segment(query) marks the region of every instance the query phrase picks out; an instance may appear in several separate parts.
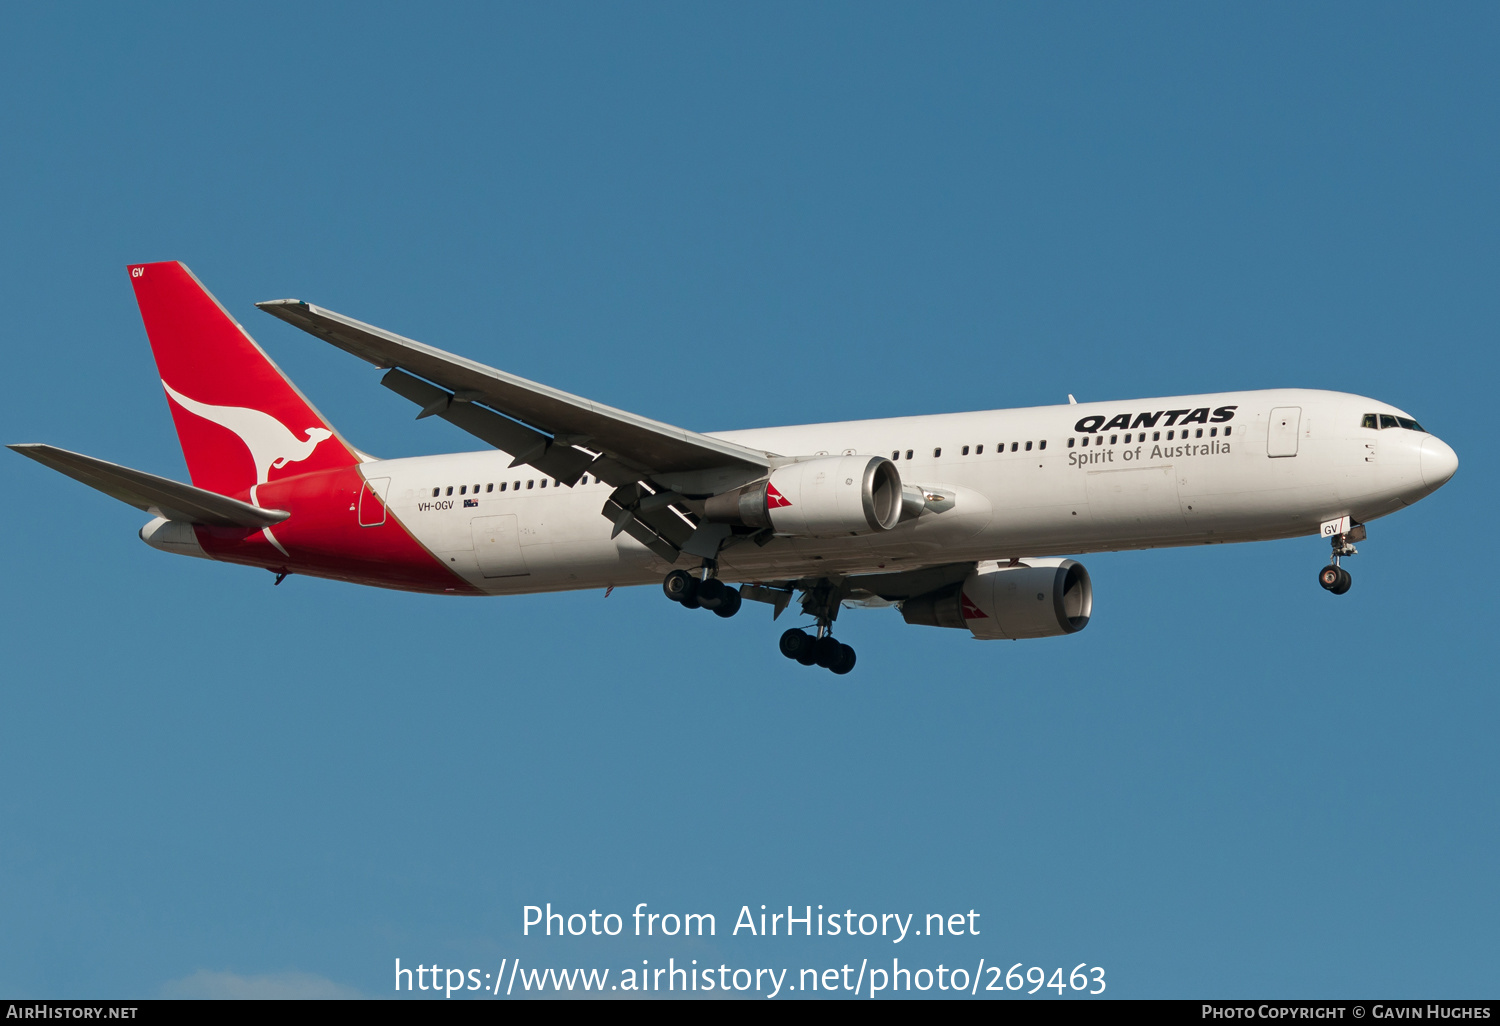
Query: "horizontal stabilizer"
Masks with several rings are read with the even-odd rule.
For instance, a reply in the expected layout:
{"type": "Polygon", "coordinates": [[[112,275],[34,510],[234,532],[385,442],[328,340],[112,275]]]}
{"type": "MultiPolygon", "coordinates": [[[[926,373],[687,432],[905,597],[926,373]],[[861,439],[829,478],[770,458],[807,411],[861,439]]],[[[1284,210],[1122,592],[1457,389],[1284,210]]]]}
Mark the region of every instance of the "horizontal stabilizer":
{"type": "Polygon", "coordinates": [[[280,522],[291,516],[288,512],[263,508],[213,492],[137,470],[44,444],[14,444],[8,448],[143,511],[172,520],[206,525],[263,528],[280,522]]]}

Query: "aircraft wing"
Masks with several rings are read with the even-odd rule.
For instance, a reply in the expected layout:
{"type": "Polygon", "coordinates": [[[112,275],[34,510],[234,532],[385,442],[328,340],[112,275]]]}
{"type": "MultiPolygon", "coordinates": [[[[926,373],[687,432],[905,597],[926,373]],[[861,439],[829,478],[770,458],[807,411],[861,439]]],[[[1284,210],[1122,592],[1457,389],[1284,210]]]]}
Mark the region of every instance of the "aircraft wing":
{"type": "Polygon", "coordinates": [[[170,519],[205,525],[262,528],[281,522],[291,515],[286,511],[267,509],[155,475],[44,444],[12,444],[8,448],[143,511],[170,519]]]}
{"type": "Polygon", "coordinates": [[[773,455],[605,406],[438,349],[302,301],[289,299],[257,303],[263,310],[377,366],[392,369],[381,383],[424,407],[420,416],[438,415],[524,462],[572,485],[585,470],[621,487],[647,478],[688,494],[717,492],[758,478],[770,468],[773,455]]]}

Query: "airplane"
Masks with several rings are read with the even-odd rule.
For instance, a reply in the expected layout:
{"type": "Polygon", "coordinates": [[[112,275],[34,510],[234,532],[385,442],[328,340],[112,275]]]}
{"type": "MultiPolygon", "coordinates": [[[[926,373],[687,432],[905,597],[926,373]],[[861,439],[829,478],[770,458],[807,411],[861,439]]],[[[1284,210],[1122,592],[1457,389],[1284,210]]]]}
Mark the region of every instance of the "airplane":
{"type": "Polygon", "coordinates": [[[783,632],[778,647],[787,658],[845,675],[856,664],[855,650],[832,637],[840,608],[895,606],[906,623],[956,629],[985,640],[1062,636],[1083,630],[1093,614],[1093,585],[1077,554],[1321,535],[1332,545],[1319,585],[1339,596],[1353,583],[1343,565],[1371,521],[1409,506],[1449,481],[1458,467],[1455,451],[1403,411],[1377,400],[1328,390],[1273,389],[1001,410],[699,433],[615,409],[449,353],[300,300],[263,301],[257,307],[385,371],[380,384],[487,445],[481,452],[379,460],[345,440],[180,261],[129,265],[129,274],[192,481],[191,485],[40,443],[8,447],[153,516],[138,535],[156,550],[268,569],[278,585],[292,573],[433,595],[483,596],[659,584],[676,605],[733,617],[746,599],[770,605],[775,620],[795,599],[813,624],[783,632]]]}

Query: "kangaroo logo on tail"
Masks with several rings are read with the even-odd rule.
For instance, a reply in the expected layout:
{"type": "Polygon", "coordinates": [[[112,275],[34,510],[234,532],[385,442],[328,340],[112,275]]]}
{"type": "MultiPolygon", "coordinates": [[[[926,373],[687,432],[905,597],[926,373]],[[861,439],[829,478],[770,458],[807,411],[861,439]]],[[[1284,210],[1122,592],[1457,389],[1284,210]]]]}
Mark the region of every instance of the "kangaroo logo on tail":
{"type": "Polygon", "coordinates": [[[256,486],[267,482],[270,468],[280,469],[288,464],[306,460],[321,442],[331,437],[333,432],[321,427],[305,428],[306,440],[298,439],[294,433],[274,417],[261,411],[244,407],[214,406],[198,402],[181,394],[163,381],[163,386],[171,398],[183,408],[232,432],[244,443],[251,454],[256,467],[256,486]]]}
{"type": "MultiPolygon", "coordinates": [[[[189,412],[221,426],[235,434],[249,450],[256,467],[256,483],[249,488],[250,501],[259,506],[258,487],[268,482],[268,471],[307,459],[320,443],[332,436],[332,432],[322,427],[305,428],[306,439],[298,439],[295,434],[277,419],[261,411],[245,407],[215,406],[201,403],[179,393],[163,380],[162,384],[171,399],[189,412]]],[[[288,552],[267,526],[260,531],[268,541],[285,556],[288,552]]]]}

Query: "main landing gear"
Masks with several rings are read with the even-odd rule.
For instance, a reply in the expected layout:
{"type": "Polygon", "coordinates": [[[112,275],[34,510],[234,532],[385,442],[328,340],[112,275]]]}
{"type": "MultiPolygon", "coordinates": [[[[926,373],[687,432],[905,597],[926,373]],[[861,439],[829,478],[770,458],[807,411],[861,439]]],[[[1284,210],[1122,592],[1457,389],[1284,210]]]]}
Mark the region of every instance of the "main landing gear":
{"type": "MultiPolygon", "coordinates": [[[[1352,576],[1339,565],[1342,557],[1358,554],[1353,542],[1365,538],[1365,529],[1363,525],[1348,525],[1348,517],[1344,523],[1351,528],[1347,531],[1331,535],[1332,562],[1319,572],[1319,585],[1334,595],[1342,595],[1348,592],[1352,585],[1352,576]]],[[[1331,523],[1327,529],[1333,528],[1331,523]]]]}
{"type": "Polygon", "coordinates": [[[815,632],[811,634],[802,629],[790,629],[781,636],[779,646],[781,654],[806,666],[818,665],[840,675],[849,673],[854,667],[856,660],[855,650],[850,646],[836,641],[832,636],[832,624],[837,616],[842,596],[840,591],[829,582],[824,580],[805,590],[802,600],[803,612],[816,618],[815,632]]]}
{"type": "MultiPolygon", "coordinates": [[[[821,666],[841,675],[852,670],[856,659],[851,647],[834,639],[834,622],[843,593],[830,580],[820,579],[802,590],[802,611],[818,621],[811,632],[797,626],[781,635],[781,653],[805,666],[821,666]]],[[[689,609],[712,609],[717,616],[734,616],[742,599],[738,588],[733,588],[713,575],[719,569],[712,559],[705,559],[698,577],[686,570],[674,570],[661,579],[661,589],[669,599],[689,609]]],[[[785,605],[790,591],[768,591],[758,584],[754,590],[758,601],[771,601],[761,594],[783,595],[780,601],[772,601],[778,616],[785,605]]]]}
{"type": "MultiPolygon", "coordinates": [[[[855,667],[856,655],[852,647],[832,638],[832,623],[836,619],[843,592],[825,579],[821,579],[803,591],[803,611],[817,620],[813,632],[798,628],[789,629],[781,636],[779,646],[783,655],[806,666],[819,665],[839,675],[847,674],[855,667]]],[[[735,615],[740,609],[743,596],[739,590],[714,577],[717,567],[714,561],[706,560],[698,576],[684,569],[671,570],[663,579],[663,591],[669,599],[687,608],[705,608],[724,618],[735,615]]],[[[758,584],[751,593],[760,601],[773,601],[760,596],[768,594],[783,597],[775,605],[778,616],[790,595],[789,590],[769,591],[758,584]]]]}
{"type": "Polygon", "coordinates": [[[780,638],[779,646],[782,654],[806,666],[816,665],[826,668],[839,675],[846,674],[852,670],[856,661],[856,652],[851,646],[838,642],[829,634],[824,633],[820,626],[816,636],[797,628],[787,630],[780,638]]]}
{"type": "Polygon", "coordinates": [[[680,569],[669,572],[662,583],[665,596],[689,609],[706,608],[725,619],[739,612],[742,602],[741,592],[711,575],[713,568],[705,565],[702,580],[695,578],[688,571],[680,569]]]}

